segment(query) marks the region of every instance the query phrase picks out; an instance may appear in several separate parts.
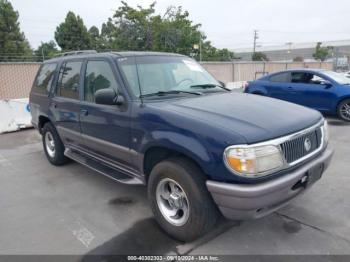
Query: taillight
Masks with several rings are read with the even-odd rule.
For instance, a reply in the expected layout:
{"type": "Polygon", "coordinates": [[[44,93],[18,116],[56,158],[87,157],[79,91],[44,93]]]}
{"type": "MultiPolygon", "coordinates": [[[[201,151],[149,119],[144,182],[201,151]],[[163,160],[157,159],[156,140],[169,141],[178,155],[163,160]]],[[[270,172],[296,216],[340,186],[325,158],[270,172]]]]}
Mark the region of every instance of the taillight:
{"type": "Polygon", "coordinates": [[[243,91],[246,91],[247,90],[249,86],[249,82],[245,82],[243,85],[243,91]]]}

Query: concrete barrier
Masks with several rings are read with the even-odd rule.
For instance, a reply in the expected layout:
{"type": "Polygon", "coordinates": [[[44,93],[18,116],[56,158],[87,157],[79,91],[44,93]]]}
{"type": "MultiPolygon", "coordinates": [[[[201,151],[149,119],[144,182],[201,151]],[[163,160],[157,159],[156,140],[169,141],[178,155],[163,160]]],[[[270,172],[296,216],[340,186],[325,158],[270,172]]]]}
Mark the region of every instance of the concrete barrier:
{"type": "Polygon", "coordinates": [[[31,121],[31,117],[28,98],[22,99],[0,100],[0,133],[11,132],[26,128],[32,127],[31,121]]]}

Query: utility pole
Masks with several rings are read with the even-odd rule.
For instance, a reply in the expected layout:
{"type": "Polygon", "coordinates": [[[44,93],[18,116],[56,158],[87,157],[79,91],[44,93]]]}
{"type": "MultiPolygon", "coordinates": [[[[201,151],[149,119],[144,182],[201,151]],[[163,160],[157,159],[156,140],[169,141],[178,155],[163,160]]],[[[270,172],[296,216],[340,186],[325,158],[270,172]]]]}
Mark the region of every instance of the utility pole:
{"type": "Polygon", "coordinates": [[[254,44],[253,51],[253,55],[256,53],[257,43],[258,38],[259,40],[258,30],[254,30],[254,44]]]}
{"type": "Polygon", "coordinates": [[[202,62],[202,33],[200,30],[199,48],[200,62],[202,62]]]}
{"type": "MultiPolygon", "coordinates": [[[[292,56],[292,44],[294,43],[290,42],[287,42],[286,44],[288,47],[286,61],[286,63],[288,59],[289,61],[289,57],[287,56],[292,56]]],[[[293,57],[290,58],[293,60],[293,57]]]]}
{"type": "Polygon", "coordinates": [[[42,61],[43,63],[45,59],[44,52],[44,46],[42,46],[41,55],[42,53],[42,61]]]}

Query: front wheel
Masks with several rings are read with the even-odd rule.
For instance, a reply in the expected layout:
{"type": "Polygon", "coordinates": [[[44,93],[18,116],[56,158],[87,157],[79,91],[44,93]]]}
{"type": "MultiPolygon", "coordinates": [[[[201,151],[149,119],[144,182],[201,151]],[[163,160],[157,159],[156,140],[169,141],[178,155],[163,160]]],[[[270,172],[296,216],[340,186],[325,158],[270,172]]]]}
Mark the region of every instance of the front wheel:
{"type": "Polygon", "coordinates": [[[347,99],[343,101],[339,104],[337,111],[338,115],[341,119],[345,121],[350,122],[350,99],[347,99]]]}
{"type": "Polygon", "coordinates": [[[213,227],[219,216],[219,212],[212,199],[205,185],[205,176],[197,166],[185,158],[173,158],[161,162],[154,167],[150,175],[148,186],[148,194],[153,212],[157,221],[164,231],[175,238],[181,241],[190,241],[195,239],[207,232],[213,227]]]}

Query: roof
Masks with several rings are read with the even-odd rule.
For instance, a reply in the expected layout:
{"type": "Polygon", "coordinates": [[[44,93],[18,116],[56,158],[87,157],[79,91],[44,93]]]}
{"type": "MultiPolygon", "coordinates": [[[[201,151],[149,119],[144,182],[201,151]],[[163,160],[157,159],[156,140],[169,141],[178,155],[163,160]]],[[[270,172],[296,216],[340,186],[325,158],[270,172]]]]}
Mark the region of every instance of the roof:
{"type": "Polygon", "coordinates": [[[269,77],[272,75],[276,75],[277,74],[289,72],[302,71],[310,73],[319,73],[327,71],[327,69],[308,68],[293,68],[295,69],[290,69],[278,71],[271,73],[265,75],[260,78],[261,79],[269,77]]]}
{"type": "Polygon", "coordinates": [[[49,62],[61,61],[63,59],[88,58],[91,57],[108,57],[112,56],[119,57],[126,57],[147,56],[176,56],[180,57],[185,55],[163,52],[157,52],[137,51],[130,51],[116,52],[112,51],[114,52],[105,52],[97,53],[99,52],[93,53],[92,52],[82,53],[69,55],[65,55],[53,58],[45,61],[46,63],[49,62]]]}
{"type": "Polygon", "coordinates": [[[291,69],[283,70],[287,72],[290,71],[305,71],[314,72],[318,72],[327,71],[327,69],[311,68],[293,68],[295,69],[291,69]]]}

